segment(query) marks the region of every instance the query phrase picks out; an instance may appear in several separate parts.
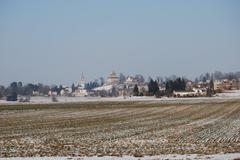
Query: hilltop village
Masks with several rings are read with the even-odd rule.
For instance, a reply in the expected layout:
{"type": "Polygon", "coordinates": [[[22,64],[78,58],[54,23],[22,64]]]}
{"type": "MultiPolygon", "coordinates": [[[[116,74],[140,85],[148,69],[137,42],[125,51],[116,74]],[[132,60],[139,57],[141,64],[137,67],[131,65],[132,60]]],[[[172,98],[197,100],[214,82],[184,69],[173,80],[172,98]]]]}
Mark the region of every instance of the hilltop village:
{"type": "MultiPolygon", "coordinates": [[[[86,87],[83,76],[82,77],[80,82],[77,87],[73,88],[65,87],[60,91],[60,96],[68,96],[66,95],[75,96],[91,96],[112,97],[116,97],[120,96],[124,97],[139,96],[154,96],[158,98],[162,96],[185,97],[212,96],[216,93],[222,92],[226,90],[238,90],[240,87],[240,79],[236,78],[217,80],[203,78],[203,81],[195,81],[187,80],[183,78],[177,77],[164,81],[159,79],[155,80],[150,78],[147,83],[142,75],[130,76],[125,77],[121,73],[119,77],[114,71],[109,74],[106,80],[102,85],[93,85],[99,83],[95,82],[92,82],[90,87],[86,87]]],[[[57,92],[52,92],[50,91],[48,95],[57,95],[57,92]]]]}
{"type": "Polygon", "coordinates": [[[200,76],[193,81],[186,78],[174,76],[163,79],[158,77],[155,81],[151,77],[146,81],[142,75],[128,76],[124,76],[121,72],[119,75],[113,71],[108,76],[105,81],[104,77],[94,81],[86,83],[82,73],[80,81],[76,86],[74,83],[70,86],[61,85],[57,86],[58,85],[49,86],[41,84],[29,84],[23,85],[22,82],[12,82],[9,87],[0,86],[0,99],[4,99],[8,101],[15,101],[19,100],[24,102],[29,100],[31,96],[46,96],[54,98],[58,96],[77,97],[122,97],[124,98],[136,96],[153,96],[157,98],[166,97],[202,97],[206,96],[209,97],[213,96],[217,93],[223,92],[227,90],[240,90],[240,76],[239,72],[233,73],[226,73],[216,72],[212,74],[207,73],[200,76]]]}

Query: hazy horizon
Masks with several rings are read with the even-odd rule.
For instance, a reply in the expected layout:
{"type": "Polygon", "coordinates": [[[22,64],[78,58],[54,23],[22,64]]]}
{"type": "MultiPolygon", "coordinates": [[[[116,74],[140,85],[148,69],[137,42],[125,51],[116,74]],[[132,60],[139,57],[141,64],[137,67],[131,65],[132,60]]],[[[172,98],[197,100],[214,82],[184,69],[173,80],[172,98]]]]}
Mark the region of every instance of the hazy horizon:
{"type": "Polygon", "coordinates": [[[7,85],[13,81],[21,81],[25,83],[64,84],[68,85],[78,82],[83,71],[86,81],[90,81],[100,77],[106,78],[111,71],[116,71],[117,74],[122,73],[128,75],[143,74],[146,78],[150,76],[155,78],[157,76],[166,77],[174,74],[178,76],[185,76],[188,78],[194,78],[202,73],[215,71],[230,72],[240,71],[240,1],[234,0],[191,1],[189,0],[178,1],[138,0],[129,1],[125,0],[119,1],[112,1],[108,0],[98,1],[65,1],[61,0],[57,1],[52,1],[42,0],[43,1],[17,0],[1,0],[0,6],[0,84],[7,85]]]}

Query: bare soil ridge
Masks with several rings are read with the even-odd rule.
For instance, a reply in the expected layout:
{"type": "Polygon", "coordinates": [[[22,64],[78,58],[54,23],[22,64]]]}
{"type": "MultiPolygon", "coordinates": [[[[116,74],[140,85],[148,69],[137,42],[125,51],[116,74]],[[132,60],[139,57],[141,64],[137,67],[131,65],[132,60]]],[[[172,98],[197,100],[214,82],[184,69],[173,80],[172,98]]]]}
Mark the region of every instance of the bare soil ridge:
{"type": "Polygon", "coordinates": [[[240,153],[240,100],[235,99],[231,100],[208,101],[186,102],[159,103],[143,102],[93,102],[56,104],[0,105],[0,157],[21,157],[44,156],[117,156],[127,155],[138,157],[150,155],[171,154],[207,154],[230,153],[240,153]]]}

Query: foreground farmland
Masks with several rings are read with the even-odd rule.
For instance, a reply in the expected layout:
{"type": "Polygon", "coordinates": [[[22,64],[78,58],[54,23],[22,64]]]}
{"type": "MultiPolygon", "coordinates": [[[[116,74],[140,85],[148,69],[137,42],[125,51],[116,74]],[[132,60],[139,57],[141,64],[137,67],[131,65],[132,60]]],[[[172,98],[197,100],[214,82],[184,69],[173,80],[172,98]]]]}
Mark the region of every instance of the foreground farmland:
{"type": "Polygon", "coordinates": [[[104,156],[108,155],[113,156],[130,155],[139,157],[144,155],[175,154],[208,154],[240,152],[240,100],[224,100],[200,102],[183,102],[165,103],[137,102],[89,102],[85,103],[20,105],[0,105],[0,157],[39,156],[104,156]]]}

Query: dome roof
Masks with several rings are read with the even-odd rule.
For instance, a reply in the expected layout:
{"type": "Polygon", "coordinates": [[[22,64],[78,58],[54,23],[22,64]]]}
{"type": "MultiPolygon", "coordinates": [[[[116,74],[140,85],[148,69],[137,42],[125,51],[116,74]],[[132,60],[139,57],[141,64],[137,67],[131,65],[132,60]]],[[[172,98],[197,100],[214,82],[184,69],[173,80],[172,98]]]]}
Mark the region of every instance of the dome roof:
{"type": "Polygon", "coordinates": [[[117,78],[117,76],[116,72],[112,71],[109,75],[109,78],[117,78]]]}

